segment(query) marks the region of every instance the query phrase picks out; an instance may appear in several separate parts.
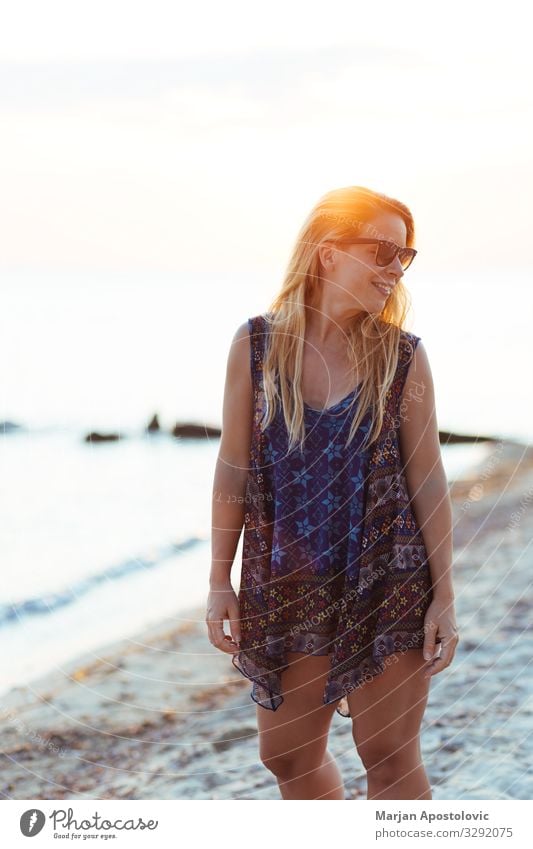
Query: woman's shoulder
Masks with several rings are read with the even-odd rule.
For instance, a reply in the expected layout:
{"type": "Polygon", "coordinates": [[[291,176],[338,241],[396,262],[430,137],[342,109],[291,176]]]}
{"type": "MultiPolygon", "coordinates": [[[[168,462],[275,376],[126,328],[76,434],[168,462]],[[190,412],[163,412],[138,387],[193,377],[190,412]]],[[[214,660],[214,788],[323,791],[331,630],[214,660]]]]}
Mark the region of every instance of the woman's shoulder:
{"type": "Polygon", "coordinates": [[[242,338],[251,337],[263,332],[267,324],[268,314],[264,313],[251,316],[243,320],[241,324],[238,327],[235,333],[235,339],[242,338]]]}
{"type": "Polygon", "coordinates": [[[265,318],[265,314],[258,314],[249,317],[244,324],[248,331],[251,336],[264,331],[266,324],[265,318]]]}
{"type": "Polygon", "coordinates": [[[250,335],[263,335],[268,332],[272,324],[274,317],[272,313],[265,312],[249,317],[246,323],[250,335]]]}
{"type": "Polygon", "coordinates": [[[409,331],[404,328],[400,328],[400,339],[410,341],[410,342],[417,341],[421,338],[418,335],[411,331],[409,331]]]}
{"type": "Polygon", "coordinates": [[[403,386],[407,373],[415,355],[416,349],[421,339],[421,337],[414,333],[401,328],[399,336],[399,341],[398,360],[396,374],[403,386]]]}
{"type": "Polygon", "coordinates": [[[255,315],[248,319],[250,321],[260,322],[267,323],[271,323],[274,318],[274,314],[269,312],[265,312],[255,315]]]}
{"type": "MultiPolygon", "coordinates": [[[[398,357],[401,362],[410,361],[421,338],[413,332],[401,327],[396,326],[394,330],[397,330],[398,357]]],[[[391,332],[391,328],[390,324],[380,319],[379,318],[377,323],[383,336],[390,336],[391,332]]]]}
{"type": "Polygon", "coordinates": [[[399,341],[399,345],[402,350],[402,347],[408,355],[413,355],[416,348],[421,338],[421,337],[411,331],[401,328],[400,327],[399,341]]]}

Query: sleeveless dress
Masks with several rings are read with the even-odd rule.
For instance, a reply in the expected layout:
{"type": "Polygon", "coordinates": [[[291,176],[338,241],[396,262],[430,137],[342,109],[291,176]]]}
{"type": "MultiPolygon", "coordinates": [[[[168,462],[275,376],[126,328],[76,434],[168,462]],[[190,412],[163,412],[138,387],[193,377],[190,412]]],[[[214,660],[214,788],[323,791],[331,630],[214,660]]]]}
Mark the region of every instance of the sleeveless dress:
{"type": "Polygon", "coordinates": [[[253,683],[250,698],[266,709],[276,710],[283,701],[280,675],[287,666],[286,651],[330,656],[330,668],[322,703],[338,702],[336,709],[341,716],[351,717],[347,695],[385,669],[385,656],[412,648],[422,648],[424,640],[424,617],[433,595],[426,546],[409,502],[399,446],[400,399],[412,356],[420,338],[401,329],[397,371],[387,396],[386,413],[380,436],[370,447],[361,451],[361,444],[372,423],[368,410],[349,447],[345,446],[360,386],[339,402],[321,411],[304,404],[305,440],[302,452],[298,445],[288,453],[288,434],[279,403],[275,417],[264,431],[259,427],[265,407],[261,368],[270,329],[267,317],[260,315],[249,319],[254,410],[249,473],[246,486],[243,549],[239,599],[241,634],[240,651],[232,655],[232,664],[253,683]]]}

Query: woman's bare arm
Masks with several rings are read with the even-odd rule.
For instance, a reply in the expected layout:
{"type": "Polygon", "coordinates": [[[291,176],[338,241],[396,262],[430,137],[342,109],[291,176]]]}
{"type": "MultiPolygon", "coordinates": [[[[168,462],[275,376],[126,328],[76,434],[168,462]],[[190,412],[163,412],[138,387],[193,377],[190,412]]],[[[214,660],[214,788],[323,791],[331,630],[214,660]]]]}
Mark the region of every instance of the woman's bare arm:
{"type": "Polygon", "coordinates": [[[248,323],[244,322],[234,335],[228,357],[224,394],[222,431],[213,484],[212,517],[212,561],[209,586],[216,589],[227,587],[231,584],[230,575],[244,520],[246,484],[250,461],[250,449],[253,409],[253,395],[251,373],[251,353],[248,323]]]}
{"type": "Polygon", "coordinates": [[[417,520],[422,531],[430,564],[434,595],[453,600],[452,569],[453,543],[452,534],[452,514],[448,483],[441,456],[436,415],[433,379],[426,351],[420,340],[409,368],[400,406],[400,448],[410,497],[417,520]]]}
{"type": "Polygon", "coordinates": [[[417,521],[421,529],[428,555],[433,591],[433,598],[425,614],[423,656],[428,663],[425,678],[437,674],[451,664],[458,641],[458,633],[455,620],[452,574],[453,544],[453,522],[449,488],[441,456],[436,415],[433,379],[426,351],[421,341],[419,341],[407,375],[400,405],[400,449],[410,498],[417,521]],[[437,636],[441,645],[441,654],[435,658],[437,636]]]}

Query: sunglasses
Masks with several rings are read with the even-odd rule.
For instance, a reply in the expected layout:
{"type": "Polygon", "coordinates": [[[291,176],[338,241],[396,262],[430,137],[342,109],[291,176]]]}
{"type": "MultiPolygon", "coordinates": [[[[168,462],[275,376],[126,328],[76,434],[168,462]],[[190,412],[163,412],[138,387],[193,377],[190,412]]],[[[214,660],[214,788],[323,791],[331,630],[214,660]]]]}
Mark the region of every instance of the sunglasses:
{"type": "Polygon", "coordinates": [[[398,254],[401,265],[404,271],[410,266],[418,251],[408,247],[401,248],[392,242],[378,239],[364,238],[352,238],[346,241],[350,244],[377,244],[376,259],[376,264],[381,267],[389,265],[395,258],[398,254]]]}

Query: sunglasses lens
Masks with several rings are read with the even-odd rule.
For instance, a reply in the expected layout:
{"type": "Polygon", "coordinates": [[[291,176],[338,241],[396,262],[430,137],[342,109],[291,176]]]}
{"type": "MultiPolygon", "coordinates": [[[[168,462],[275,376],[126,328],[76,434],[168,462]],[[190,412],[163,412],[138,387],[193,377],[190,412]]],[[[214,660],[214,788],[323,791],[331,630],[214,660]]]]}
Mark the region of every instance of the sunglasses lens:
{"type": "Polygon", "coordinates": [[[415,254],[412,249],[407,248],[400,251],[399,256],[400,260],[403,270],[405,270],[409,267],[412,262],[414,258],[415,254]]]}
{"type": "Polygon", "coordinates": [[[376,258],[377,264],[381,266],[385,266],[389,264],[393,261],[396,254],[396,246],[393,244],[387,242],[381,241],[379,245],[376,258]]]}
{"type": "MultiPolygon", "coordinates": [[[[376,260],[377,264],[381,266],[389,265],[394,259],[396,255],[396,246],[392,243],[382,241],[379,245],[376,260]]],[[[412,248],[402,248],[399,252],[400,263],[405,271],[410,265],[415,255],[412,248]]]]}

